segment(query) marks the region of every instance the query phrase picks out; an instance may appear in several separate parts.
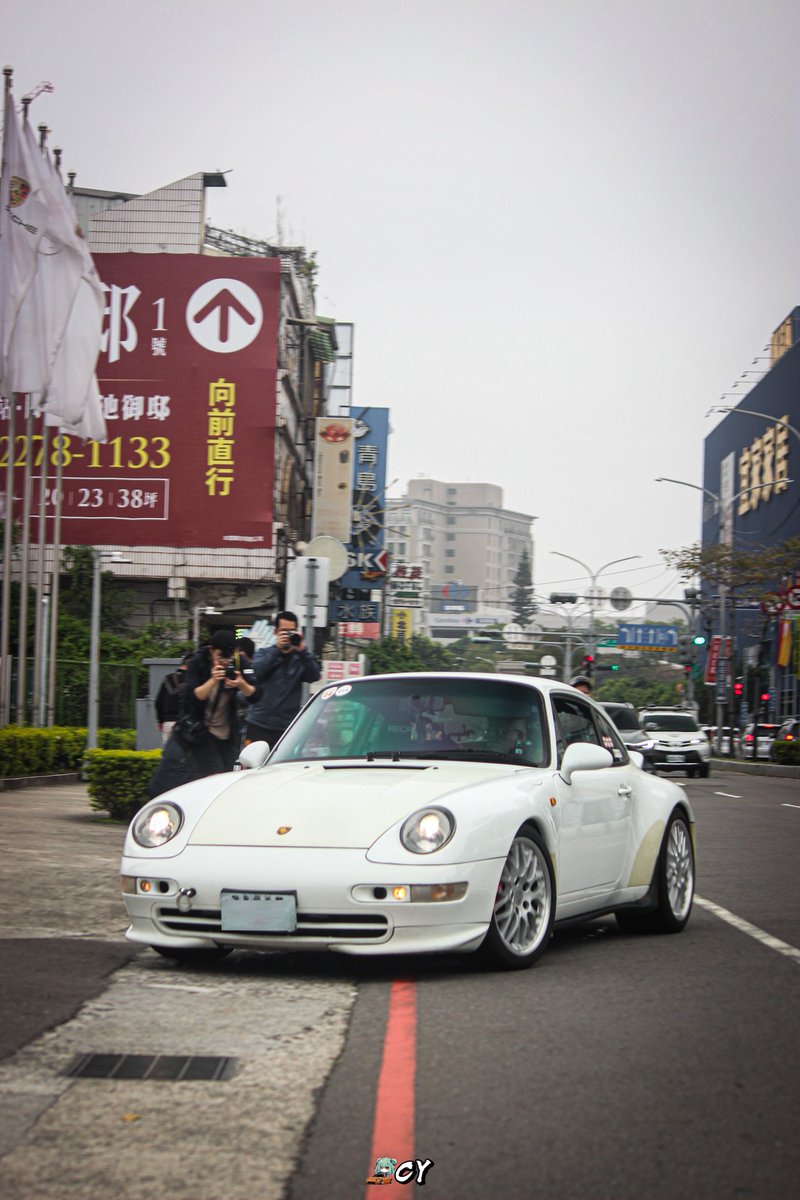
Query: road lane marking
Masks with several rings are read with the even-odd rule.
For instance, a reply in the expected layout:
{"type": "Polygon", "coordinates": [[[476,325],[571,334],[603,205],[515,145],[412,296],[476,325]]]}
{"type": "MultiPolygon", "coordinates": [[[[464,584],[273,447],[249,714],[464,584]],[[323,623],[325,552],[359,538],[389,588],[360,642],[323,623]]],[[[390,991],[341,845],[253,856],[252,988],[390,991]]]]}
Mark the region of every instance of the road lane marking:
{"type": "Polygon", "coordinates": [[[741,795],[735,794],[726,793],[719,791],[714,792],[715,795],[727,798],[734,798],[738,799],[743,797],[741,795]]]}
{"type": "Polygon", "coordinates": [[[799,963],[800,963],[800,950],[767,933],[726,909],[708,900],[695,895],[694,902],[734,927],[770,948],[799,963]]]}
{"type": "MultiPolygon", "coordinates": [[[[374,1115],[371,1157],[367,1170],[371,1176],[377,1157],[394,1157],[400,1163],[414,1157],[415,1151],[415,1091],[417,1014],[416,1003],[416,984],[412,981],[396,980],[391,987],[382,1063],[377,1086],[374,1115]]],[[[365,1200],[374,1200],[374,1188],[367,1184],[365,1192],[365,1200]]]]}
{"type": "Polygon", "coordinates": [[[784,802],[781,806],[799,809],[800,809],[800,805],[797,805],[786,802],[784,802]]]}

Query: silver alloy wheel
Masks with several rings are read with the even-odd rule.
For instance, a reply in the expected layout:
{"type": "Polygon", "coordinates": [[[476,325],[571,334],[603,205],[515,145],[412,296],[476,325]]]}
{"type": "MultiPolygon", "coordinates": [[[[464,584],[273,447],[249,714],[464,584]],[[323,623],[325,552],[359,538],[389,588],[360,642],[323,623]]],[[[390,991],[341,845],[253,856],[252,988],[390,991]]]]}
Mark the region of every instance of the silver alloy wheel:
{"type": "Polygon", "coordinates": [[[665,875],[667,895],[670,910],[677,920],[683,920],[687,915],[692,903],[694,886],[694,868],[690,834],[684,822],[677,818],[670,827],[665,851],[665,875]]]}
{"type": "Polygon", "coordinates": [[[503,868],[494,907],[494,921],[496,930],[504,946],[515,955],[526,956],[535,951],[549,930],[552,899],[550,875],[540,847],[524,835],[515,838],[503,868]]]}

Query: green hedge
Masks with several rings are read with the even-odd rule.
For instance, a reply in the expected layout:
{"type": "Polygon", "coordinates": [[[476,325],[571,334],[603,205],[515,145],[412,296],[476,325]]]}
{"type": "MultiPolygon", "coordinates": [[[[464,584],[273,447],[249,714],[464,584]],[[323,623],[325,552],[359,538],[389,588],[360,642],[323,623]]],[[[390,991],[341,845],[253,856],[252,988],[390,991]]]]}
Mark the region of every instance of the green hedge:
{"type": "Polygon", "coordinates": [[[787,765],[800,765],[800,741],[774,741],[771,748],[771,754],[772,760],[780,764],[787,765]]]}
{"type": "Polygon", "coordinates": [[[112,818],[129,821],[148,800],[147,786],[155,771],[161,756],[161,750],[144,751],[106,750],[87,750],[85,758],[85,770],[91,806],[94,810],[107,812],[112,818]]]}
{"type": "MultiPolygon", "coordinates": [[[[13,778],[32,775],[43,775],[79,771],[86,747],[87,728],[63,727],[37,728],[22,726],[6,726],[0,730],[0,778],[13,778]]],[[[130,729],[100,729],[98,733],[98,747],[105,749],[134,749],[136,741],[136,732],[130,729]]]]}

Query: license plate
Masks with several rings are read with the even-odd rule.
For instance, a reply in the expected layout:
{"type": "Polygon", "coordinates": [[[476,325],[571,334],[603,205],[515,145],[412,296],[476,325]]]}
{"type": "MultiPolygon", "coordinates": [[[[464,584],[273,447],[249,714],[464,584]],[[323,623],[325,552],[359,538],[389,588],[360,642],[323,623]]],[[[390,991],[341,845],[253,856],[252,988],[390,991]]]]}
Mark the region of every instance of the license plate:
{"type": "Polygon", "coordinates": [[[680,754],[667,754],[666,758],[667,762],[676,763],[683,763],[685,760],[684,756],[680,754]]]}
{"type": "Polygon", "coordinates": [[[295,892],[241,891],[226,889],[221,892],[221,931],[234,932],[293,932],[297,925],[297,901],[295,892]]]}

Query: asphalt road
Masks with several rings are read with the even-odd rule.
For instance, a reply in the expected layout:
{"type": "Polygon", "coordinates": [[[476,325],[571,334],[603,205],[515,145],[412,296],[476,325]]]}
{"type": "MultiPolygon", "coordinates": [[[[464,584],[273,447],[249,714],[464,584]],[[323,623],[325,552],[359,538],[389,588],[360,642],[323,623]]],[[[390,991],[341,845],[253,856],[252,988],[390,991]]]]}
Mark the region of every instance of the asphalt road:
{"type": "Polygon", "coordinates": [[[796,1020],[800,975],[800,791],[796,781],[727,772],[686,784],[699,824],[698,902],[687,930],[677,938],[622,935],[610,919],[560,932],[532,972],[486,973],[470,957],[370,962],[336,957],[236,955],[214,970],[180,971],[146,951],[131,956],[121,937],[125,916],[115,887],[121,829],[91,815],[78,788],[1,795],[4,886],[0,904],[0,930],[7,970],[0,1009],[0,1115],[6,1200],[60,1200],[72,1197],[190,1197],[194,1200],[303,1200],[376,1194],[365,1182],[375,1154],[433,1160],[424,1183],[429,1197],[546,1196],[550,1200],[613,1200],[690,1196],[695,1200],[782,1200],[800,1193],[800,1141],[795,1133],[800,1081],[796,1020]],[[228,1053],[238,1059],[237,1073],[227,1084],[70,1080],[64,1073],[78,1052],[228,1053]],[[403,1122],[374,1124],[387,1099],[392,1112],[392,1073],[381,1075],[389,1011],[400,981],[413,1001],[416,1083],[409,1090],[401,1061],[395,1085],[412,1104],[399,1107],[412,1129],[413,1151],[403,1139],[403,1122]]]}

